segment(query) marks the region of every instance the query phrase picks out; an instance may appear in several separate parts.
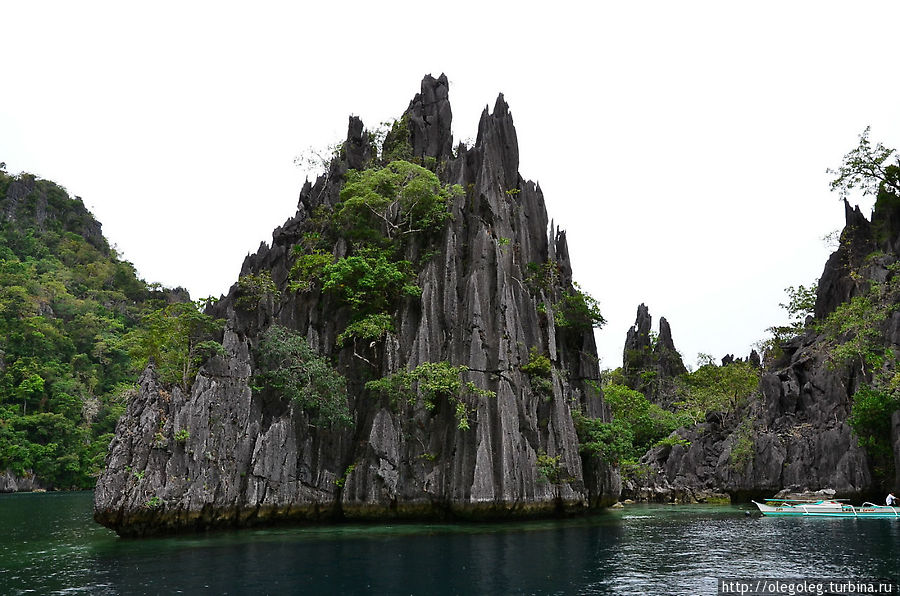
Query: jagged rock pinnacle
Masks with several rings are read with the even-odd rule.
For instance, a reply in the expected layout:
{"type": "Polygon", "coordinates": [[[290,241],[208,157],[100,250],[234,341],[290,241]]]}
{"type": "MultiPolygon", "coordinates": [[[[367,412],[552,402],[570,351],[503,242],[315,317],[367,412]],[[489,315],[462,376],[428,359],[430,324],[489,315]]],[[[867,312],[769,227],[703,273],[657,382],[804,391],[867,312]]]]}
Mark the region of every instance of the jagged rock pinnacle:
{"type": "Polygon", "coordinates": [[[866,256],[875,250],[876,246],[873,236],[871,224],[861,212],[858,206],[853,208],[845,199],[845,219],[846,223],[841,235],[841,243],[837,250],[829,257],[819,281],[815,309],[815,317],[820,320],[833,311],[837,306],[853,297],[860,289],[852,274],[854,270],[859,268],[866,256]]]}
{"type": "Polygon", "coordinates": [[[654,342],[651,336],[652,318],[646,305],[642,304],[638,307],[635,325],[628,330],[623,355],[623,370],[626,384],[631,388],[642,392],[652,401],[664,404],[670,404],[675,398],[674,378],[686,372],[686,368],[674,344],[670,325],[664,317],[660,317],[660,331],[654,342]]]}
{"type": "Polygon", "coordinates": [[[518,177],[519,155],[517,136],[511,113],[501,92],[496,100],[493,113],[489,113],[486,106],[483,112],[479,124],[475,147],[486,151],[486,161],[500,166],[499,171],[487,173],[495,175],[505,191],[516,187],[518,177]]]}
{"type": "Polygon", "coordinates": [[[421,83],[421,90],[410,103],[406,113],[408,118],[413,155],[420,158],[433,157],[439,161],[448,158],[452,153],[453,138],[451,133],[452,111],[448,97],[449,85],[446,75],[442,74],[436,79],[429,74],[424,77],[421,83]]]}

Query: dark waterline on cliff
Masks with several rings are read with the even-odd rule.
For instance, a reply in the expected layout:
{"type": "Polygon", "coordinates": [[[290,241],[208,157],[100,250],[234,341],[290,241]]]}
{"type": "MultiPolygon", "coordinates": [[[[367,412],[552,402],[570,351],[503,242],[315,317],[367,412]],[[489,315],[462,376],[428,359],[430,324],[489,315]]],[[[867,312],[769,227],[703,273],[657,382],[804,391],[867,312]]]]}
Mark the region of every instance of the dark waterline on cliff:
{"type": "Polygon", "coordinates": [[[580,519],[494,524],[456,524],[346,525],[256,530],[125,541],[91,521],[91,493],[0,495],[0,593],[52,592],[106,594],[197,592],[238,594],[255,593],[497,594],[501,593],[674,594],[715,594],[715,577],[834,577],[871,578],[896,576],[896,550],[900,542],[900,520],[806,519],[773,519],[745,516],[742,507],[714,506],[635,506],[580,519]]]}

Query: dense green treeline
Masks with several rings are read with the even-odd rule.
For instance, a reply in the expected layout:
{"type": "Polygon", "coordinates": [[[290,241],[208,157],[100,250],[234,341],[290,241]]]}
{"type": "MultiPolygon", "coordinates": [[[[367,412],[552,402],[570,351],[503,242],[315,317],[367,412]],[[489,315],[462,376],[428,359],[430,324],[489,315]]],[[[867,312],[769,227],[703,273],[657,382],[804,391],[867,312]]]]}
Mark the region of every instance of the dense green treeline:
{"type": "MultiPolygon", "coordinates": [[[[117,419],[124,410],[141,367],[153,356],[161,369],[184,367],[163,334],[182,313],[173,311],[178,293],[151,286],[139,279],[132,264],[120,258],[101,236],[99,225],[81,203],[56,184],[25,174],[14,177],[0,171],[0,471],[9,470],[19,476],[36,475],[42,483],[58,488],[90,488],[102,465],[117,419]],[[153,353],[153,343],[166,345],[153,353]]],[[[190,302],[180,308],[195,317],[205,318],[190,302]]]]}
{"type": "Polygon", "coordinates": [[[576,412],[574,417],[583,453],[601,458],[609,463],[617,464],[626,472],[634,469],[643,455],[654,446],[682,444],[686,446],[690,443],[674,432],[683,427],[692,427],[712,417],[722,422],[728,421],[757,394],[760,371],[749,362],[737,361],[719,366],[709,359],[694,371],[685,372],[674,379],[675,400],[668,408],[654,403],[641,392],[627,387],[621,369],[606,372],[603,389],[605,400],[610,407],[612,418],[609,422],[588,418],[576,412]]]}

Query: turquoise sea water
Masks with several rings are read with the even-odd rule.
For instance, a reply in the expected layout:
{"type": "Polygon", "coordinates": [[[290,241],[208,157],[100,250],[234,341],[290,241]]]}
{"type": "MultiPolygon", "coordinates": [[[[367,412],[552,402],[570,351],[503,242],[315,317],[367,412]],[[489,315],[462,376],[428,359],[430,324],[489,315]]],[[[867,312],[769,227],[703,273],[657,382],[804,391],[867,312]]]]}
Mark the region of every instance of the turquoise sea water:
{"type": "Polygon", "coordinates": [[[900,573],[900,520],[808,519],[745,517],[746,506],[632,506],[578,519],[491,524],[422,524],[346,525],[250,530],[136,540],[122,539],[92,521],[90,492],[0,495],[0,594],[169,594],[173,593],[272,594],[716,594],[716,577],[896,578],[900,573]]]}

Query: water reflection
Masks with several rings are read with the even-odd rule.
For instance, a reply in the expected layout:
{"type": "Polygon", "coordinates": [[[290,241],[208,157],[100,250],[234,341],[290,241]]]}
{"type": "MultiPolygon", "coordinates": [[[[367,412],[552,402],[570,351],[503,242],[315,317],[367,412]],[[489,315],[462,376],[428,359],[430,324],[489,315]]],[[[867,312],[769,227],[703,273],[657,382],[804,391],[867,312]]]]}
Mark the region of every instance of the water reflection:
{"type": "Polygon", "coordinates": [[[130,553],[104,554],[110,566],[119,566],[114,585],[119,593],[204,589],[225,593],[296,590],[320,593],[454,594],[459,593],[572,593],[585,585],[585,574],[611,556],[622,529],[617,519],[609,519],[607,523],[586,520],[524,524],[445,526],[402,525],[385,528],[372,527],[339,529],[326,534],[301,529],[262,533],[250,532],[235,536],[210,536],[206,545],[183,544],[177,539],[142,541],[130,553]],[[171,554],[161,559],[157,554],[163,542],[171,554]],[[136,551],[149,549],[140,556],[136,551]]]}
{"type": "Polygon", "coordinates": [[[900,538],[900,520],[801,519],[745,517],[740,507],[636,507],[582,519],[506,524],[339,526],[249,531],[142,540],[121,540],[90,520],[90,493],[80,494],[0,496],[0,527],[7,529],[0,540],[0,593],[71,592],[122,594],[206,591],[210,593],[331,593],[440,594],[485,593],[686,594],[715,593],[716,577],[892,577],[895,573],[893,551],[900,538]]]}

